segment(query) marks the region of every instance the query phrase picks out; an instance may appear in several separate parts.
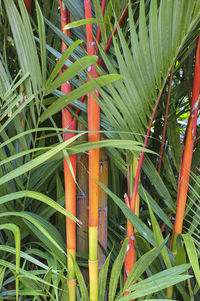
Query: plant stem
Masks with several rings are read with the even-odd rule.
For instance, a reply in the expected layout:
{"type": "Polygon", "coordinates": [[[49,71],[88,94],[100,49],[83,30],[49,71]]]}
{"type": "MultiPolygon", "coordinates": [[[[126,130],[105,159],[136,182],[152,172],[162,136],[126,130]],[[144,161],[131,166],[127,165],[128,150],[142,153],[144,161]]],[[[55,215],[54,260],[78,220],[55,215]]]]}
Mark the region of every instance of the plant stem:
{"type": "MultiPolygon", "coordinates": [[[[108,51],[112,43],[113,39],[113,35],[115,36],[117,32],[117,27],[116,27],[113,32],[113,34],[110,38],[104,50],[105,52],[109,52],[108,51]]],[[[122,14],[118,22],[119,25],[121,25],[122,21],[123,21],[127,14],[129,5],[127,5],[122,14]]],[[[131,0],[132,3],[134,0],[131,0]]]]}
{"type": "MultiPolygon", "coordinates": [[[[75,260],[76,256],[76,223],[70,219],[66,217],[66,245],[68,258],[67,262],[68,274],[68,278],[69,300],[74,301],[76,298],[76,286],[75,273],[73,263],[71,259],[71,255],[75,260]]],[[[65,208],[76,217],[76,183],[74,177],[76,177],[76,155],[70,155],[69,158],[71,166],[73,170],[74,176],[73,176],[68,163],[64,157],[64,171],[65,193],[65,208]]],[[[62,111],[62,126],[64,130],[76,130],[76,121],[70,113],[65,107],[62,111]]],[[[66,8],[64,4],[61,0],[59,0],[60,7],[61,13],[61,26],[62,32],[69,36],[71,31],[64,30],[64,26],[68,24],[70,20],[69,12],[66,8]]],[[[67,94],[72,90],[68,81],[61,86],[61,91],[67,94]]],[[[66,133],[63,137],[64,142],[69,139],[75,135],[75,133],[66,133]]],[[[62,41],[62,52],[66,51],[66,44],[62,41]]],[[[70,109],[73,107],[69,104],[70,109]]],[[[59,72],[62,73],[62,71],[59,72]]]]}
{"type": "MultiPolygon", "coordinates": [[[[62,3],[62,0],[59,0],[60,9],[61,15],[61,28],[63,33],[67,35],[66,36],[70,37],[70,29],[64,29],[65,26],[69,23],[70,23],[70,14],[69,10],[67,10],[64,3],[62,3]]],[[[62,40],[62,50],[63,54],[64,52],[67,48],[67,46],[62,40]]]]}
{"type": "MultiPolygon", "coordinates": [[[[136,258],[136,252],[134,246],[134,242],[135,238],[134,233],[134,229],[132,225],[128,220],[127,223],[127,235],[129,238],[129,246],[128,250],[126,254],[125,263],[125,277],[127,277],[132,269],[134,265],[134,261],[136,258]]],[[[128,202],[129,206],[133,213],[135,213],[136,206],[137,192],[140,177],[142,165],[144,157],[145,152],[142,152],[139,160],[135,177],[135,179],[132,196],[130,198],[130,202],[128,199],[128,202]]],[[[143,148],[146,148],[150,134],[150,133],[155,116],[157,110],[158,104],[159,104],[163,89],[160,92],[159,96],[154,109],[145,139],[144,143],[143,148]]]]}
{"type": "Polygon", "coordinates": [[[177,207],[174,227],[172,236],[171,245],[172,250],[176,255],[176,238],[182,231],[184,215],[187,197],[189,178],[190,180],[190,173],[191,165],[193,154],[193,149],[196,133],[196,126],[198,114],[200,86],[200,38],[199,36],[196,52],[195,67],[194,76],[193,89],[191,107],[190,115],[188,124],[187,128],[187,132],[184,152],[181,164],[180,176],[180,180],[178,192],[177,203],[177,207]]]}
{"type": "MultiPolygon", "coordinates": [[[[127,220],[127,237],[129,237],[129,247],[126,256],[124,264],[124,284],[135,263],[137,258],[137,254],[134,245],[135,244],[133,232],[133,227],[129,220],[127,220]]],[[[125,201],[128,207],[130,208],[130,201],[129,201],[131,197],[130,192],[133,188],[133,183],[132,185],[133,180],[136,176],[137,166],[138,168],[138,162],[137,158],[133,155],[133,161],[131,165],[132,166],[129,166],[128,174],[129,178],[128,185],[128,200],[126,194],[125,197],[125,201]]],[[[139,194],[137,194],[136,198],[136,202],[134,212],[137,216],[139,216],[140,198],[139,194]]],[[[129,293],[127,292],[124,294],[126,295],[129,293]]]]}
{"type": "MultiPolygon", "coordinates": [[[[94,179],[99,180],[99,149],[93,149],[89,151],[89,268],[90,290],[90,300],[98,300],[98,235],[98,212],[99,192],[99,188],[97,183],[94,179]]],[[[90,142],[99,140],[99,135],[98,131],[100,130],[100,109],[93,95],[89,92],[88,99],[88,138],[90,142]]],[[[93,40],[92,24],[86,24],[87,50],[89,55],[95,55],[95,43],[93,40]]],[[[92,17],[91,4],[91,0],[84,0],[85,18],[87,19],[92,17]]],[[[91,66],[88,71],[92,78],[96,78],[98,74],[94,66],[91,66]]],[[[94,91],[98,98],[99,94],[98,91],[94,91]]]]}

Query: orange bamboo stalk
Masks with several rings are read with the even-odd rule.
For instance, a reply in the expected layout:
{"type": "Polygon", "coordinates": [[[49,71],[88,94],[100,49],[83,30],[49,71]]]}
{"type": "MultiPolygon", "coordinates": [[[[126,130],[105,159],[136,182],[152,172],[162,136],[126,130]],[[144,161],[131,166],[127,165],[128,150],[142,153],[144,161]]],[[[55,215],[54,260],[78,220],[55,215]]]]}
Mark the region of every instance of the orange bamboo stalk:
{"type": "MultiPolygon", "coordinates": [[[[69,300],[75,301],[76,297],[76,285],[75,274],[72,260],[71,259],[71,255],[75,260],[76,256],[76,223],[70,219],[66,217],[66,245],[68,258],[67,262],[68,272],[68,278],[69,300]]],[[[64,157],[64,171],[65,193],[65,208],[76,217],[76,183],[74,179],[68,164],[64,157]]],[[[62,111],[62,123],[63,129],[74,130],[76,129],[76,121],[70,113],[65,107],[62,111]]],[[[60,7],[61,13],[61,26],[62,32],[69,36],[70,36],[70,31],[63,28],[69,23],[70,19],[69,11],[67,11],[65,5],[59,0],[60,7]]],[[[76,179],[76,155],[72,155],[69,157],[71,165],[76,179]]],[[[65,82],[61,87],[61,91],[67,94],[71,91],[71,87],[69,82],[65,82]]],[[[63,136],[64,141],[68,140],[76,134],[74,133],[65,133],[63,136]]],[[[67,46],[63,41],[62,44],[62,53],[66,50],[67,46]]],[[[70,104],[68,108],[73,108],[70,104]]]]}
{"type": "Polygon", "coordinates": [[[191,107],[190,115],[187,129],[187,133],[186,138],[185,147],[182,160],[180,175],[180,181],[179,185],[177,203],[177,207],[175,221],[171,243],[172,252],[176,253],[176,238],[182,231],[183,222],[188,189],[188,185],[190,177],[190,172],[193,153],[193,149],[196,133],[196,127],[198,112],[200,94],[200,37],[199,35],[196,52],[195,67],[194,76],[193,89],[191,107]]]}
{"type": "MultiPolygon", "coordinates": [[[[129,239],[129,246],[126,255],[124,263],[124,283],[125,283],[127,278],[137,259],[137,253],[134,246],[135,242],[134,236],[133,233],[134,230],[132,225],[128,219],[127,221],[127,236],[129,239]]],[[[130,189],[133,187],[130,187],[130,182],[132,181],[132,177],[136,178],[136,173],[138,165],[138,161],[136,157],[134,155],[132,164],[129,168],[127,176],[130,177],[126,180],[128,180],[128,195],[125,195],[125,201],[126,205],[130,208],[130,189]]],[[[135,207],[134,212],[137,216],[139,216],[140,198],[139,194],[137,194],[136,197],[135,207]]],[[[126,291],[124,295],[128,295],[128,291],[127,293],[126,291]]]]}
{"type": "Polygon", "coordinates": [[[31,14],[32,2],[32,0],[24,0],[25,5],[27,10],[29,14],[31,14]]]}
{"type": "MultiPolygon", "coordinates": [[[[94,179],[99,180],[99,149],[93,149],[89,151],[89,268],[90,290],[90,300],[98,300],[98,235],[98,211],[99,193],[99,189],[98,185],[94,179]]],[[[99,135],[98,131],[100,130],[100,109],[93,95],[89,92],[88,99],[88,131],[89,129],[88,137],[89,141],[99,141],[99,135]]],[[[92,24],[86,24],[87,50],[89,55],[95,55],[95,43],[93,40],[92,24]]],[[[91,0],[84,0],[85,18],[87,19],[92,17],[91,4],[91,0]]],[[[95,79],[98,75],[98,74],[94,66],[91,66],[88,70],[89,74],[95,79]]],[[[95,91],[96,95],[99,96],[98,91],[95,91]]]]}
{"type": "MultiPolygon", "coordinates": [[[[124,283],[125,283],[127,278],[131,271],[135,263],[136,259],[136,252],[134,246],[134,239],[135,241],[134,230],[133,225],[131,224],[129,220],[127,220],[127,236],[129,239],[129,241],[125,259],[124,264],[124,283]]],[[[126,193],[124,197],[127,207],[131,209],[130,206],[130,199],[129,199],[127,194],[126,193]]],[[[129,293],[127,292],[123,295],[127,295],[129,293]]]]}

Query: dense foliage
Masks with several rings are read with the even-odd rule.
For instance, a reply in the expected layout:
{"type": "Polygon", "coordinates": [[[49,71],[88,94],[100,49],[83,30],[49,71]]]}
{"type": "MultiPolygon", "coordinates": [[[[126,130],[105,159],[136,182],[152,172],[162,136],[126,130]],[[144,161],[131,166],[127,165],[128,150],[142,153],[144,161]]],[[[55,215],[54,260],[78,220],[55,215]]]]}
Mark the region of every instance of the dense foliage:
{"type": "Polygon", "coordinates": [[[0,4],[0,107],[0,300],[71,300],[67,282],[68,276],[66,242],[66,216],[77,222],[77,260],[71,258],[76,279],[76,299],[88,300],[88,205],[88,166],[87,159],[89,150],[101,148],[99,169],[109,166],[107,178],[99,178],[100,195],[106,198],[103,209],[108,200],[108,211],[103,220],[107,228],[99,240],[99,251],[102,265],[99,274],[97,300],[103,300],[107,294],[109,300],[200,300],[200,274],[199,264],[200,248],[200,206],[199,195],[200,191],[199,168],[200,161],[199,118],[189,127],[194,109],[198,118],[199,97],[194,100],[194,93],[200,94],[200,38],[197,46],[200,24],[200,2],[196,0],[148,0],[132,1],[124,0],[92,1],[92,19],[86,20],[83,0],[62,0],[70,14],[69,37],[61,29],[60,1],[44,1],[2,0],[0,4]],[[74,170],[69,159],[73,154],[77,154],[77,218],[64,209],[65,195],[63,157],[69,165],[69,171],[74,170]],[[88,94],[94,98],[101,109],[100,120],[100,141],[88,140],[87,99],[88,94]],[[65,134],[72,133],[61,126],[62,111],[64,107],[76,121],[77,126],[70,139],[63,139],[65,134]],[[183,231],[174,230],[175,237],[172,249],[173,224],[177,218],[177,199],[184,212],[183,231]],[[87,55],[87,24],[93,29],[93,39],[99,42],[95,53],[87,55]],[[183,193],[187,199],[186,209],[179,199],[182,182],[187,184],[182,170],[188,174],[189,190],[185,187],[183,193]],[[191,167],[184,167],[190,156],[183,160],[187,145],[191,146],[191,167]],[[61,86],[70,81],[71,92],[65,94],[61,86]],[[98,77],[89,72],[91,64],[98,72],[98,77]],[[134,252],[134,259],[127,254],[131,247],[134,252]],[[67,49],[62,55],[62,42],[67,45],[67,49]],[[190,131],[195,134],[192,141],[188,139],[190,131]],[[104,14],[100,7],[106,2],[104,14]],[[102,36],[98,40],[98,30],[102,36]]]}

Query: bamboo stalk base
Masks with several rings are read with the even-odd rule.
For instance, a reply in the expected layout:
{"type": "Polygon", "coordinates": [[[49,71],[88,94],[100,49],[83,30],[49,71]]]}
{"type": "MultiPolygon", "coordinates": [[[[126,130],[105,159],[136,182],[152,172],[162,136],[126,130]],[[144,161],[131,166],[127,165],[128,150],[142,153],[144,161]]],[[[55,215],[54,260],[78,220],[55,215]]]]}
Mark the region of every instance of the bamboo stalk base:
{"type": "Polygon", "coordinates": [[[68,295],[69,301],[75,301],[76,299],[76,279],[67,279],[68,289],[68,295]]]}
{"type": "Polygon", "coordinates": [[[94,261],[90,261],[90,260],[88,261],[89,269],[90,286],[90,301],[98,301],[98,260],[94,261]]]}

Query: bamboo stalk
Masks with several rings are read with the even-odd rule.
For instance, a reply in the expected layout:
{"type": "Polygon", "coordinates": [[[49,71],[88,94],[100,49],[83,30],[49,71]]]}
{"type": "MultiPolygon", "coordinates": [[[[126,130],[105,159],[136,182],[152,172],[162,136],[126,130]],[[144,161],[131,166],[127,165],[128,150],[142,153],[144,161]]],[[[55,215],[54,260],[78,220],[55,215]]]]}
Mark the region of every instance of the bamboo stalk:
{"type": "Polygon", "coordinates": [[[189,120],[187,128],[187,132],[184,151],[182,161],[180,175],[180,181],[179,185],[177,203],[177,207],[174,227],[172,236],[171,245],[172,250],[176,255],[176,239],[178,234],[182,233],[183,222],[188,190],[188,185],[190,177],[190,172],[193,153],[193,149],[196,133],[196,126],[198,114],[198,110],[200,97],[199,92],[200,94],[200,35],[198,41],[196,52],[195,67],[194,76],[193,89],[191,107],[189,120]]]}
{"type": "MultiPolygon", "coordinates": [[[[124,283],[125,283],[127,278],[131,271],[135,263],[136,259],[136,252],[134,246],[134,241],[135,239],[134,234],[134,230],[133,226],[127,218],[127,236],[129,239],[128,246],[125,259],[124,262],[124,283]]],[[[130,208],[130,199],[126,193],[124,197],[125,201],[125,202],[128,208],[130,208]]],[[[125,292],[124,295],[130,294],[129,293],[129,292],[125,292]]]]}
{"type": "MultiPolygon", "coordinates": [[[[71,257],[76,258],[76,223],[70,219],[66,217],[66,246],[68,258],[67,262],[68,276],[68,280],[69,300],[72,301],[76,300],[76,284],[75,273],[73,263],[71,257]]],[[[64,159],[64,172],[65,194],[65,208],[76,217],[76,183],[74,179],[69,166],[65,158],[64,159]]],[[[62,125],[63,129],[74,130],[76,129],[76,121],[70,113],[65,107],[62,111],[62,125]]],[[[67,11],[65,5],[59,0],[60,7],[61,13],[61,26],[62,32],[69,36],[71,31],[64,30],[64,26],[68,24],[70,20],[69,11],[67,11]]],[[[69,158],[73,171],[75,177],[76,179],[76,155],[71,155],[69,158]]],[[[71,87],[68,81],[61,86],[61,91],[67,94],[71,91],[71,87]]],[[[68,140],[76,134],[74,133],[65,133],[63,137],[64,141],[68,140]]],[[[66,51],[66,44],[62,41],[62,52],[66,51]]],[[[72,109],[72,105],[69,105],[69,108],[72,109]]]]}
{"type": "MultiPolygon", "coordinates": [[[[62,3],[62,0],[59,0],[60,9],[61,13],[61,27],[62,31],[66,36],[70,37],[70,29],[66,29],[64,28],[69,22],[70,24],[70,14],[69,10],[67,10],[64,3],[62,3]]],[[[67,49],[67,45],[66,45],[63,40],[62,43],[62,52],[63,52],[67,49]]]]}
{"type": "MultiPolygon", "coordinates": [[[[90,291],[90,300],[98,300],[98,236],[98,214],[99,190],[97,182],[93,179],[99,180],[99,149],[93,149],[89,151],[89,269],[90,291]]],[[[88,131],[89,129],[88,137],[89,141],[99,141],[99,135],[98,131],[100,130],[100,109],[93,95],[89,92],[88,99],[88,131]]],[[[92,24],[86,24],[87,50],[89,55],[95,55],[95,42],[93,41],[92,24]]],[[[91,0],[84,0],[85,18],[87,19],[92,17],[91,4],[91,0]]],[[[88,70],[89,74],[94,78],[98,76],[98,74],[94,66],[91,66],[88,70]]],[[[96,95],[99,96],[98,91],[95,91],[96,95]]]]}
{"type": "MultiPolygon", "coordinates": [[[[132,225],[128,219],[127,222],[127,236],[129,239],[129,245],[126,255],[124,263],[124,282],[125,284],[127,278],[133,267],[137,259],[137,253],[134,246],[135,244],[135,239],[133,234],[134,230],[132,225]]],[[[129,177],[128,184],[128,195],[125,195],[125,202],[130,209],[130,200],[131,196],[130,195],[130,190],[131,192],[133,188],[132,186],[133,178],[135,178],[138,165],[138,161],[136,157],[134,155],[132,164],[129,168],[128,177],[129,177]]],[[[137,193],[136,198],[134,213],[138,216],[139,216],[140,201],[140,197],[137,193]]],[[[127,291],[124,295],[125,295],[129,294],[128,293],[127,291]]]]}

